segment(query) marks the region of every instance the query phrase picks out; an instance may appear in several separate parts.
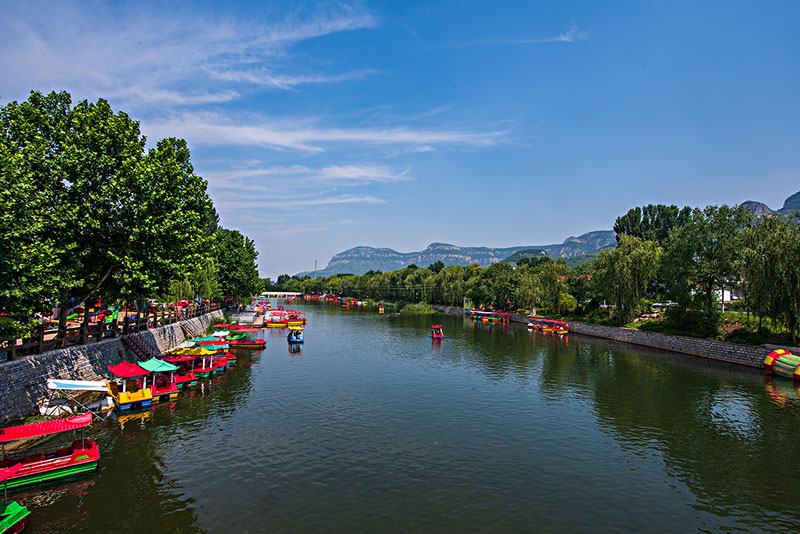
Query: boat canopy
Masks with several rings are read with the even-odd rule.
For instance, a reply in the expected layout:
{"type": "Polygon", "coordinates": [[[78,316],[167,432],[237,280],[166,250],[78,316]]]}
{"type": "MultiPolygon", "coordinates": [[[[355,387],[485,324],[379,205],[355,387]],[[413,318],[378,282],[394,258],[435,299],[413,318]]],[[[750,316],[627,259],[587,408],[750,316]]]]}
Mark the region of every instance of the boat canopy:
{"type": "Polygon", "coordinates": [[[168,356],[166,361],[170,363],[181,362],[187,362],[195,360],[195,356],[187,355],[174,355],[172,356],[168,356]]]}
{"type": "Polygon", "coordinates": [[[440,324],[436,325],[432,325],[432,329],[441,329],[444,327],[440,324]]]}
{"type": "Polygon", "coordinates": [[[216,341],[217,339],[216,337],[210,336],[205,336],[207,337],[202,337],[186,340],[189,342],[198,343],[196,342],[207,341],[216,341]]]}
{"type": "Polygon", "coordinates": [[[179,353],[192,356],[206,356],[215,354],[219,351],[215,350],[210,350],[203,348],[192,348],[188,349],[182,349],[179,353]]]}
{"type": "Polygon", "coordinates": [[[92,412],[61,419],[58,419],[0,429],[0,443],[4,443],[16,440],[59,433],[84,428],[92,423],[92,412]]]}
{"type": "Polygon", "coordinates": [[[220,330],[222,331],[216,331],[212,333],[212,336],[215,337],[224,337],[228,335],[229,335],[230,332],[225,330],[220,330]]]}
{"type": "Polygon", "coordinates": [[[217,340],[216,339],[213,341],[199,341],[194,345],[199,345],[202,347],[212,347],[221,348],[229,343],[223,339],[217,340]]]}
{"type": "Polygon", "coordinates": [[[120,378],[134,378],[146,376],[149,372],[136,364],[124,361],[119,364],[114,366],[108,366],[108,369],[116,376],[120,378]]]}
{"type": "Polygon", "coordinates": [[[151,372],[171,372],[180,369],[176,366],[163,360],[154,357],[146,361],[137,364],[144,369],[151,372]]]}
{"type": "Polygon", "coordinates": [[[0,482],[3,482],[8,479],[16,475],[22,467],[22,463],[18,463],[10,467],[4,469],[0,469],[0,482]]]}
{"type": "Polygon", "coordinates": [[[106,381],[87,381],[73,380],[47,379],[47,388],[53,390],[85,391],[108,392],[106,381]]]}
{"type": "Polygon", "coordinates": [[[225,323],[220,323],[213,326],[221,328],[226,328],[236,326],[236,325],[225,323]]]}

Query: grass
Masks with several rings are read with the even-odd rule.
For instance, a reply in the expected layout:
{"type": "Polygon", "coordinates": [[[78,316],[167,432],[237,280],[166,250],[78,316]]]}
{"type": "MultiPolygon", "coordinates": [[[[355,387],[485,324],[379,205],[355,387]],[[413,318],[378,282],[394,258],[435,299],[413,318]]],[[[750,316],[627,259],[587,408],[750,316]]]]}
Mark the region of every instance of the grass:
{"type": "Polygon", "coordinates": [[[412,304],[407,304],[399,311],[402,313],[430,314],[437,312],[430,305],[426,304],[412,304]]]}

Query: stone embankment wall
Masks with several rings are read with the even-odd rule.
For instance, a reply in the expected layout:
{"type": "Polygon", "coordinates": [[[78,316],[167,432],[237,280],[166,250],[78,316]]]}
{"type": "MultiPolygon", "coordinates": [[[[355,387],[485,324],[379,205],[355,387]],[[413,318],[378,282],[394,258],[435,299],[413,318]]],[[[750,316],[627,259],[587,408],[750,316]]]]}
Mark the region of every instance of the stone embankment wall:
{"type": "MultiPolygon", "coordinates": [[[[698,357],[723,361],[747,366],[760,368],[767,354],[774,349],[765,347],[737,344],[728,342],[649,332],[645,332],[632,329],[569,321],[569,331],[572,333],[596,337],[610,340],[680,353],[698,357]]],[[[433,305],[433,308],[446,313],[457,314],[463,313],[462,308],[433,305]]],[[[518,323],[527,324],[527,316],[512,314],[511,320],[518,323]]]]}
{"type": "MultiPolygon", "coordinates": [[[[46,379],[104,380],[112,377],[106,367],[117,364],[124,360],[137,361],[136,355],[129,351],[119,337],[98,342],[65,348],[0,363],[0,422],[37,413],[37,408],[48,396],[46,385],[46,379]]],[[[173,348],[186,340],[179,322],[140,333],[145,340],[158,347],[162,352],[173,348]]],[[[224,316],[220,310],[185,321],[193,331],[204,332],[213,320],[220,319],[224,316]]]]}

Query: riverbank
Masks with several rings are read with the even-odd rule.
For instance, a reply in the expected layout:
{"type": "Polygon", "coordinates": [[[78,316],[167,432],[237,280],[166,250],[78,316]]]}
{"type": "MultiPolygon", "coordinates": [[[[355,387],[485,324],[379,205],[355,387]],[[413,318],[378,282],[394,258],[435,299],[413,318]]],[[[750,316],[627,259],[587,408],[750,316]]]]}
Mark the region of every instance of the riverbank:
{"type": "MultiPolygon", "coordinates": [[[[578,334],[668,351],[703,358],[722,361],[761,369],[765,356],[775,348],[739,344],[722,341],[642,331],[626,328],[600,325],[573,321],[569,321],[569,334],[578,334]]],[[[462,308],[437,305],[431,305],[435,309],[441,312],[460,315],[464,313],[462,308]]],[[[527,324],[528,320],[526,316],[517,314],[511,314],[511,321],[516,323],[527,324]]]]}
{"type": "MultiPolygon", "coordinates": [[[[118,364],[122,361],[138,361],[136,355],[123,343],[122,338],[113,338],[107,340],[50,351],[6,362],[0,362],[0,423],[9,420],[28,416],[36,412],[37,408],[48,396],[46,385],[47,379],[108,380],[110,375],[106,366],[118,364]]],[[[147,342],[164,352],[178,345],[186,340],[182,324],[188,325],[190,331],[204,332],[214,320],[223,318],[223,311],[215,311],[192,319],[144,331],[138,334],[147,342]]]]}

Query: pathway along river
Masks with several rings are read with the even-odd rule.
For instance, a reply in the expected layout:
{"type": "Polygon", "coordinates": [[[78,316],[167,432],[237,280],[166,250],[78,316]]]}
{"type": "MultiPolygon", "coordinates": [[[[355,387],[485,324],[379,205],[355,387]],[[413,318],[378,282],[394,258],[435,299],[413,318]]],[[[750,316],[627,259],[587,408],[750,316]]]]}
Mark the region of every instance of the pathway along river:
{"type": "Polygon", "coordinates": [[[95,474],[67,484],[16,494],[31,510],[30,532],[362,532],[565,531],[574,532],[797,531],[800,527],[800,404],[789,383],[775,383],[786,392],[770,391],[762,372],[571,336],[568,342],[513,326],[484,326],[456,316],[380,316],[374,311],[345,311],[323,304],[299,304],[310,316],[302,352],[290,355],[283,331],[268,331],[268,349],[245,359],[225,376],[207,383],[193,396],[156,407],[148,418],[94,425],[91,432],[101,447],[101,469],[95,474]],[[446,338],[441,344],[430,340],[430,323],[442,321],[446,338]]]}

